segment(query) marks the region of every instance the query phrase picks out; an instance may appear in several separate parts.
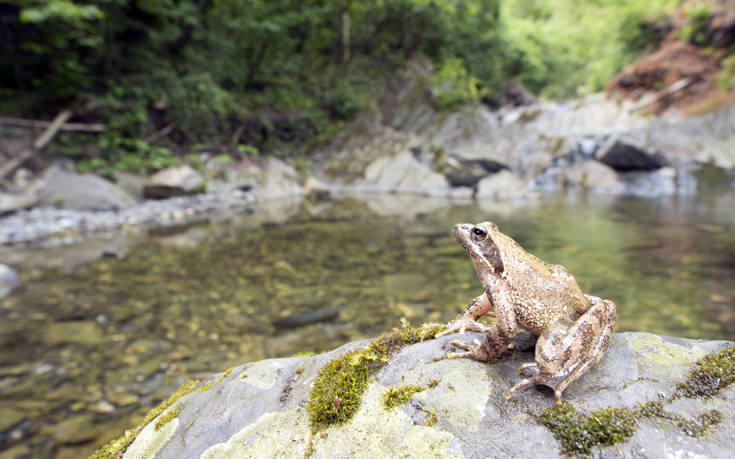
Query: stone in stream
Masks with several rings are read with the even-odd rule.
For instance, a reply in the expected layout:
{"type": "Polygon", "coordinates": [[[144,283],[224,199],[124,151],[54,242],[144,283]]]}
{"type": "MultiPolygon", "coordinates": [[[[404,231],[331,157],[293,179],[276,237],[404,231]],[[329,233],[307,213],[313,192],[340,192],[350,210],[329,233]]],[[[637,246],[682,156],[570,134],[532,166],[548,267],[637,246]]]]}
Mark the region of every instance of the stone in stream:
{"type": "Polygon", "coordinates": [[[195,170],[189,166],[170,167],[153,174],[145,185],[143,191],[144,197],[152,199],[164,199],[177,196],[196,194],[204,191],[205,183],[201,175],[195,170]]]}
{"type": "Polygon", "coordinates": [[[0,263],[0,299],[6,296],[12,292],[12,290],[16,288],[18,284],[18,274],[12,269],[6,265],[0,263]]]}
{"type": "Polygon", "coordinates": [[[325,322],[333,320],[338,317],[341,308],[322,308],[316,310],[295,314],[277,319],[273,323],[274,326],[278,328],[294,328],[320,322],[325,322]]]}
{"type": "Polygon", "coordinates": [[[40,191],[40,205],[79,210],[105,210],[125,208],[135,202],[134,198],[112,182],[92,174],[80,174],[66,169],[63,165],[55,164],[48,168],[43,177],[43,185],[40,191]]]}
{"type": "MultiPolygon", "coordinates": [[[[103,450],[110,454],[127,450],[123,457],[187,458],[264,457],[356,457],[369,450],[372,457],[548,457],[566,452],[599,456],[652,457],[728,457],[735,448],[735,387],[729,386],[704,398],[692,393],[714,387],[706,382],[720,379],[700,375],[684,387],[693,363],[716,352],[720,359],[715,365],[701,366],[732,382],[735,367],[733,343],[682,339],[632,332],[614,334],[605,358],[565,391],[566,403],[554,408],[553,392],[545,387],[524,389],[507,401],[503,394],[521,377],[516,373],[520,364],[534,360],[532,352],[517,350],[491,365],[468,359],[445,359],[452,338],[470,342],[483,334],[454,335],[407,345],[387,355],[367,349],[368,341],[352,342],[331,352],[310,357],[272,359],[244,364],[195,384],[183,386],[172,398],[148,416],[148,422],[103,450]],[[387,389],[404,394],[404,405],[386,408],[387,389]],[[361,391],[332,384],[333,378],[346,378],[362,387],[361,391]],[[362,368],[376,368],[361,381],[350,377],[362,368]],[[336,365],[346,365],[353,370],[341,373],[336,365]],[[341,417],[347,422],[329,424],[328,420],[341,417]],[[365,367],[365,362],[378,362],[372,367],[365,367]],[[310,401],[312,391],[321,396],[310,401]],[[680,397],[672,398],[679,386],[680,397]]],[[[397,336],[409,329],[401,328],[386,336],[397,336]]]]}
{"type": "Polygon", "coordinates": [[[619,171],[649,171],[661,168],[666,165],[661,155],[648,153],[644,148],[638,145],[634,141],[614,136],[596,153],[599,161],[619,171]]]}

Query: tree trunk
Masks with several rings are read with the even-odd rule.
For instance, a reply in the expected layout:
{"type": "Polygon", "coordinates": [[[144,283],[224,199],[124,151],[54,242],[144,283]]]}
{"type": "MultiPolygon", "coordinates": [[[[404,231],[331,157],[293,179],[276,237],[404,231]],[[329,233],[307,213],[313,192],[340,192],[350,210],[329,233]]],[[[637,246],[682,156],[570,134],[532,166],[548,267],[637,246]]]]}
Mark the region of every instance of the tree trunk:
{"type": "Polygon", "coordinates": [[[350,59],[350,15],[346,6],[342,11],[341,15],[342,55],[341,61],[344,66],[350,59]]]}

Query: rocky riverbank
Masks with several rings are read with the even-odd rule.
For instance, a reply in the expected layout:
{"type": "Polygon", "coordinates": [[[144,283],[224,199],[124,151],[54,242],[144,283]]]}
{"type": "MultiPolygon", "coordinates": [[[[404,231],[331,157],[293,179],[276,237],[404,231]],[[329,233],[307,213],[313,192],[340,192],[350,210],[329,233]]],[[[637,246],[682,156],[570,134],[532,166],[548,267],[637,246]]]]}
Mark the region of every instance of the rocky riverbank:
{"type": "Polygon", "coordinates": [[[199,172],[186,166],[161,171],[149,179],[128,174],[117,174],[115,183],[93,175],[74,173],[68,165],[53,165],[35,180],[28,180],[28,171],[19,170],[14,178],[23,193],[0,193],[0,234],[0,244],[28,243],[53,238],[62,242],[74,241],[88,233],[118,228],[180,224],[217,213],[253,209],[256,201],[263,202],[285,197],[303,196],[316,201],[333,195],[356,196],[391,194],[485,201],[531,200],[539,192],[567,189],[614,195],[656,196],[693,193],[710,187],[735,188],[735,104],[692,118],[670,112],[652,120],[636,113],[633,103],[613,101],[600,94],[568,102],[544,101],[492,111],[484,106],[467,106],[453,113],[437,110],[433,104],[428,70],[416,65],[409,73],[391,105],[363,115],[346,128],[327,148],[314,154],[308,175],[277,159],[254,159],[237,162],[207,161],[199,172]],[[162,201],[142,201],[146,198],[170,198],[162,201]],[[209,194],[190,196],[206,190],[209,194]]]}
{"type": "MultiPolygon", "coordinates": [[[[688,456],[724,457],[735,448],[733,437],[735,392],[728,385],[734,378],[732,343],[671,338],[644,333],[616,333],[604,360],[566,390],[567,404],[553,409],[553,394],[546,390],[528,389],[508,400],[502,395],[519,377],[516,370],[521,363],[532,360],[532,341],[519,341],[515,354],[491,365],[465,359],[445,360],[450,337],[409,344],[430,337],[432,332],[402,328],[384,336],[402,350],[387,355],[388,361],[362,385],[339,386],[339,377],[327,374],[344,355],[357,366],[368,342],[355,342],[318,356],[267,360],[245,364],[185,386],[147,417],[145,423],[99,452],[103,455],[125,452],[123,457],[248,457],[252,455],[279,456],[352,457],[370,451],[373,456],[450,457],[544,457],[563,453],[657,457],[688,456]],[[314,399],[327,379],[337,379],[329,406],[322,409],[314,399]],[[322,418],[319,409],[328,410],[333,414],[322,418]]],[[[481,335],[469,333],[458,338],[467,342],[481,335]]]]}

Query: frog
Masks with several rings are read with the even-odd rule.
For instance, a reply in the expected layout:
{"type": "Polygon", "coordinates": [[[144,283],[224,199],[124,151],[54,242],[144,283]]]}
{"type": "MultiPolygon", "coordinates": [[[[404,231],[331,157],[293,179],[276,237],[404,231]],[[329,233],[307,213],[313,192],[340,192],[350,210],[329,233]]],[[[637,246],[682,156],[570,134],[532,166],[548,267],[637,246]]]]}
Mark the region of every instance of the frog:
{"type": "Polygon", "coordinates": [[[555,404],[562,404],[564,390],[603,358],[614,330],[617,317],[617,308],[614,302],[583,293],[572,274],[562,265],[546,263],[524,249],[513,239],[500,231],[495,223],[488,221],[476,224],[461,223],[454,226],[453,233],[457,241],[470,255],[483,288],[483,293],[473,300],[455,320],[449,323],[436,337],[469,331],[486,332],[484,340],[468,344],[454,339],[450,344],[464,352],[448,352],[447,358],[469,358],[488,363],[494,362],[513,349],[512,339],[518,334],[526,331],[538,336],[535,346],[535,360],[518,367],[518,375],[527,375],[505,393],[506,400],[519,390],[532,385],[544,385],[554,389],[555,404]],[[495,323],[489,327],[478,321],[484,315],[495,317],[495,323]]]}

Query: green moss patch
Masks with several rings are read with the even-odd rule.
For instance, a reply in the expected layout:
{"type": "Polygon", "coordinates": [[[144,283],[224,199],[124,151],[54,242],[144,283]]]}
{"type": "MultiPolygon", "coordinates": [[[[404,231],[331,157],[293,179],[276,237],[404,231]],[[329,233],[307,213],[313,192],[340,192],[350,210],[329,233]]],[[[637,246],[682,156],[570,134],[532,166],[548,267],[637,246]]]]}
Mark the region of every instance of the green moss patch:
{"type": "Polygon", "coordinates": [[[671,397],[642,404],[635,410],[619,409],[607,407],[588,415],[581,414],[570,404],[565,402],[542,412],[538,420],[549,429],[561,445],[564,453],[586,456],[590,455],[592,447],[600,445],[611,445],[631,438],[637,427],[637,421],[644,418],[658,418],[672,422],[684,433],[692,437],[701,437],[710,427],[721,423],[723,415],[717,410],[712,410],[691,418],[669,412],[663,407],[678,398],[711,397],[735,381],[735,346],[731,346],[723,350],[707,355],[691,365],[687,380],[677,385],[676,391],[671,397]]]}
{"type": "MultiPolygon", "coordinates": [[[[193,380],[186,383],[179,388],[170,397],[148,412],[143,421],[135,428],[128,430],[119,438],[108,443],[97,450],[89,459],[116,459],[121,457],[143,428],[169,408],[182,397],[194,391],[204,392],[210,389],[227,377],[231,372],[233,368],[229,368],[218,378],[214,381],[197,388],[201,380],[193,380]]],[[[157,420],[154,429],[158,431],[179,415],[183,407],[180,406],[167,412],[157,420]]]]}
{"type": "Polygon", "coordinates": [[[402,385],[404,386],[390,387],[383,393],[382,400],[383,404],[386,408],[391,409],[404,405],[417,393],[422,392],[425,388],[418,385],[402,385]]]}
{"type": "Polygon", "coordinates": [[[405,346],[433,338],[443,329],[442,325],[431,324],[416,328],[407,326],[395,329],[379,337],[365,347],[347,353],[325,364],[314,381],[307,406],[312,430],[316,431],[351,419],[360,407],[363,395],[368,386],[369,378],[387,363],[392,355],[405,346]]]}
{"type": "Polygon", "coordinates": [[[735,382],[735,346],[729,346],[723,350],[715,353],[710,354],[700,359],[691,366],[687,380],[677,386],[674,397],[710,397],[716,394],[722,389],[735,382]]]}
{"type": "Polygon", "coordinates": [[[233,368],[229,368],[223,372],[223,374],[214,381],[206,384],[196,389],[199,392],[206,392],[226,378],[231,373],[232,369],[233,368]]]}
{"type": "Polygon", "coordinates": [[[171,421],[179,416],[183,408],[184,407],[180,405],[175,408],[168,411],[157,419],[154,427],[155,431],[158,431],[171,421]]]}
{"type": "MultiPolygon", "coordinates": [[[[121,458],[126,450],[145,426],[171,406],[183,396],[194,391],[196,386],[201,381],[197,380],[192,380],[183,385],[166,400],[148,412],[141,424],[134,428],[126,431],[121,437],[108,443],[97,450],[89,459],[114,459],[121,458]]],[[[165,426],[165,423],[160,426],[165,426]]]]}
{"type": "Polygon", "coordinates": [[[722,418],[722,414],[717,410],[712,410],[701,415],[691,418],[672,413],[664,409],[664,402],[660,401],[653,401],[641,404],[637,412],[638,418],[658,418],[667,420],[673,423],[684,433],[692,437],[700,437],[712,426],[721,422],[722,418]]]}
{"type": "Polygon", "coordinates": [[[539,418],[540,422],[551,430],[554,436],[560,443],[564,452],[568,454],[589,455],[592,447],[600,445],[611,445],[629,438],[633,435],[637,427],[636,416],[628,409],[604,408],[589,415],[582,415],[569,403],[564,402],[544,411],[539,418]]]}

